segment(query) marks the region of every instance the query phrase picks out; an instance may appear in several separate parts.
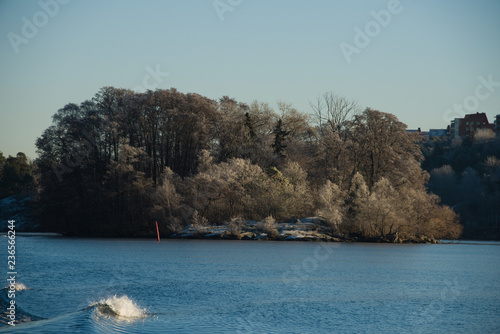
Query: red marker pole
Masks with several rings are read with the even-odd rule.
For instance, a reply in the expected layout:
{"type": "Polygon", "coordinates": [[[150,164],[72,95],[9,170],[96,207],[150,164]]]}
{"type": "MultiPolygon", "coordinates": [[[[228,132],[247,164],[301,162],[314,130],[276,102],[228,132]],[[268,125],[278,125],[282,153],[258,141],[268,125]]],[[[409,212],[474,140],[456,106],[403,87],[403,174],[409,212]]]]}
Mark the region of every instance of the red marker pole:
{"type": "Polygon", "coordinates": [[[158,224],[156,220],[156,224],[157,236],[157,241],[160,242],[160,238],[158,224]]]}

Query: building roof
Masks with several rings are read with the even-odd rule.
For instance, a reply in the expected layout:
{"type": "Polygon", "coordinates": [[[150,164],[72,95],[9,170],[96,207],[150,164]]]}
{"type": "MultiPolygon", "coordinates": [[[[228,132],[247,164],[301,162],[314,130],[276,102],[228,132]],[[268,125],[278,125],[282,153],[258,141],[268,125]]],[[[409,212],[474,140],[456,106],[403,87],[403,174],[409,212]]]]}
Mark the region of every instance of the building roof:
{"type": "Polygon", "coordinates": [[[464,122],[475,122],[477,125],[477,122],[480,122],[481,126],[483,123],[488,124],[489,124],[487,116],[485,113],[477,113],[475,114],[469,114],[465,115],[464,120],[464,122]]]}
{"type": "Polygon", "coordinates": [[[478,129],[488,128],[489,129],[493,129],[493,125],[489,123],[486,113],[479,113],[479,112],[475,114],[467,114],[464,118],[459,120],[459,128],[458,132],[459,136],[469,136],[473,132],[478,129]]]}

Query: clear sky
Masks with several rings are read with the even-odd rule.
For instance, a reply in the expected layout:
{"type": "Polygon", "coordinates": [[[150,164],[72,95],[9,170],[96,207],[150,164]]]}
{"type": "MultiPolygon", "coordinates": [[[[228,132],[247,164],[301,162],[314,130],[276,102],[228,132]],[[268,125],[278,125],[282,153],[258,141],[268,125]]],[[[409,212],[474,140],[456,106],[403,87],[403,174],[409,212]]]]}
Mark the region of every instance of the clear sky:
{"type": "Polygon", "coordinates": [[[486,112],[490,121],[500,112],[500,0],[463,1],[447,0],[390,0],[372,1],[350,0],[178,0],[174,1],[78,0],[0,0],[0,151],[12,156],[21,151],[35,159],[35,140],[51,123],[51,116],[68,102],[80,103],[93,97],[100,88],[106,86],[134,89],[142,87],[175,88],[184,93],[195,92],[217,100],[225,94],[247,104],[256,99],[276,107],[276,101],[289,102],[301,112],[310,112],[309,102],[324,92],[331,91],[358,101],[363,106],[394,114],[410,128],[445,128],[450,119],[461,115],[454,105],[463,106],[463,112],[486,112]]]}

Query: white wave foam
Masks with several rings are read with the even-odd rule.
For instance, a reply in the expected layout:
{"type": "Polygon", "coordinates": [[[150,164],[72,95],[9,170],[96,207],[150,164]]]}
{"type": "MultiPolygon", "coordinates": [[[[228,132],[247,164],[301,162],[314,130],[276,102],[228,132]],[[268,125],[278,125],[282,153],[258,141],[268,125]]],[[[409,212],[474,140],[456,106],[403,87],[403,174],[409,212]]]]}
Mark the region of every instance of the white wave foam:
{"type": "Polygon", "coordinates": [[[16,281],[15,287],[16,291],[30,290],[29,289],[26,285],[25,285],[22,283],[17,283],[16,281]]]}
{"type": "Polygon", "coordinates": [[[146,309],[142,309],[133,301],[129,297],[125,295],[120,297],[114,296],[106,299],[102,299],[98,304],[107,305],[117,316],[125,318],[144,318],[146,315],[146,309]]]}
{"type": "MultiPolygon", "coordinates": [[[[16,282],[14,286],[15,286],[15,291],[31,290],[27,287],[27,286],[22,283],[20,283],[16,282]]],[[[10,285],[9,285],[4,288],[6,289],[10,289],[10,285]]]]}

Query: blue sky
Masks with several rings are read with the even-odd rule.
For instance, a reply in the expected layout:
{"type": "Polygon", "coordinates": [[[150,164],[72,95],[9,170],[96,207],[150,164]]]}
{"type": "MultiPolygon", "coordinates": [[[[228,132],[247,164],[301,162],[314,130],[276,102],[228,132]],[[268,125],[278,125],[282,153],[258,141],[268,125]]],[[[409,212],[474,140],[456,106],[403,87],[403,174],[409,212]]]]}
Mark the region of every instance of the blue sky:
{"type": "Polygon", "coordinates": [[[115,0],[46,0],[36,1],[2,0],[0,4],[0,151],[9,156],[23,150],[31,158],[35,157],[35,140],[51,123],[51,116],[68,102],[79,103],[92,97],[101,87],[110,86],[133,89],[147,83],[163,89],[174,87],[183,92],[195,92],[214,99],[227,95],[242,102],[263,101],[276,108],[276,101],[289,102],[301,112],[310,112],[309,102],[324,92],[331,91],[358,101],[359,105],[394,114],[410,128],[444,128],[460,112],[452,110],[454,105],[463,105],[472,112],[486,112],[491,122],[500,111],[500,0],[469,1],[393,0],[376,1],[218,0],[137,1],[115,0]],[[369,37],[369,45],[356,44],[356,27],[369,37]],[[341,48],[341,42],[357,48],[348,61],[341,48]],[[384,26],[376,21],[373,12],[390,14],[390,20],[385,16],[384,26]],[[148,74],[157,70],[163,73],[157,82],[148,74]],[[24,27],[31,24],[35,25],[36,33],[24,27]]]}

